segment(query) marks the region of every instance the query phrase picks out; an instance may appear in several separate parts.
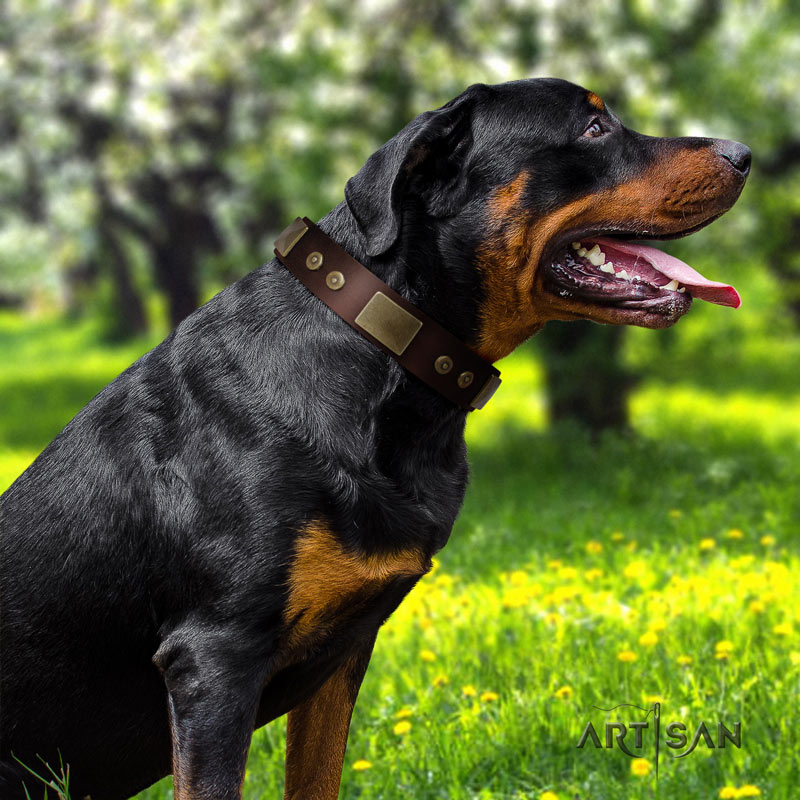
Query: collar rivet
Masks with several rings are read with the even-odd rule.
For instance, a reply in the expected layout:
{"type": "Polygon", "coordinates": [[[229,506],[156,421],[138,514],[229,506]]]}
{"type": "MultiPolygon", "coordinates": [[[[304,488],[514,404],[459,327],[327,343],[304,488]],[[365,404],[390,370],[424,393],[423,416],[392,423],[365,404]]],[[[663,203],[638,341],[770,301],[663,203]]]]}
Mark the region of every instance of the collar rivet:
{"type": "Polygon", "coordinates": [[[442,374],[447,374],[453,369],[453,362],[452,358],[446,355],[442,355],[435,360],[434,367],[437,373],[442,374]]]}
{"type": "Polygon", "coordinates": [[[458,376],[457,383],[458,387],[463,389],[466,388],[472,384],[474,378],[474,374],[469,371],[464,371],[458,376]]]}
{"type": "Polygon", "coordinates": [[[325,281],[328,287],[332,290],[336,291],[342,288],[345,283],[345,278],[341,271],[335,270],[327,274],[325,281]]]}

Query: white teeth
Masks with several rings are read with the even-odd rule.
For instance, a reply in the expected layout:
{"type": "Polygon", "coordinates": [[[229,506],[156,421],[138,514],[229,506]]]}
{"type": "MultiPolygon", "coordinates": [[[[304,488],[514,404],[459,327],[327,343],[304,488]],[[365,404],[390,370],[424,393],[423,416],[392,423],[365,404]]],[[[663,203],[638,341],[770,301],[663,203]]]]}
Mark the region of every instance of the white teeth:
{"type": "Polygon", "coordinates": [[[686,287],[681,287],[676,290],[680,293],[685,293],[686,289],[686,287]]]}
{"type": "Polygon", "coordinates": [[[673,291],[677,291],[679,284],[677,280],[673,279],[665,286],[660,288],[673,291]]]}
{"type": "Polygon", "coordinates": [[[600,249],[599,245],[594,245],[591,250],[587,252],[585,257],[595,266],[598,266],[604,263],[605,259],[605,255],[600,249]]]}
{"type": "Polygon", "coordinates": [[[626,280],[630,281],[632,277],[628,275],[627,271],[624,269],[615,274],[617,277],[626,280]]]}
{"type": "Polygon", "coordinates": [[[581,249],[582,245],[579,241],[576,241],[571,243],[571,245],[574,250],[578,250],[581,249]]]}
{"type": "Polygon", "coordinates": [[[606,273],[613,274],[615,271],[612,262],[608,262],[599,266],[600,270],[606,273]]]}
{"type": "Polygon", "coordinates": [[[580,257],[586,257],[587,253],[587,252],[586,248],[580,247],[577,252],[580,257]]]}

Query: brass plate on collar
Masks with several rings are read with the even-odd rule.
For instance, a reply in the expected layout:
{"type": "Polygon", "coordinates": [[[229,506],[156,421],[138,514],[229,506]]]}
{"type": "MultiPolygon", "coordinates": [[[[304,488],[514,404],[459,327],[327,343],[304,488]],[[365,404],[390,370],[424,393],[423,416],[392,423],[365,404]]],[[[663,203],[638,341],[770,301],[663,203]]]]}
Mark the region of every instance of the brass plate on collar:
{"type": "Polygon", "coordinates": [[[285,229],[281,233],[275,241],[275,248],[283,257],[287,256],[300,239],[308,230],[308,228],[301,218],[298,217],[285,229]]]}
{"type": "Polygon", "coordinates": [[[422,326],[422,322],[383,293],[378,290],[355,318],[355,322],[378,341],[397,355],[401,355],[412,341],[422,326]]]}

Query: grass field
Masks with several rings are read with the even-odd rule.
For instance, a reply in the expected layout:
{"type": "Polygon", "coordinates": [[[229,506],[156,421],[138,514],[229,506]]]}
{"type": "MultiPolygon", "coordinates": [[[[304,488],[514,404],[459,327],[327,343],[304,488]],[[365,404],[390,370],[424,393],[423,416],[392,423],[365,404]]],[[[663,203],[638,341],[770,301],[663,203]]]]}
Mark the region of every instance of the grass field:
{"type": "MultiPolygon", "coordinates": [[[[504,798],[568,799],[753,797],[787,800],[798,797],[800,751],[796,743],[800,681],[800,494],[800,398],[795,375],[800,349],[796,335],[764,337],[759,316],[732,323],[718,309],[701,310],[680,334],[632,331],[626,357],[646,375],[631,403],[636,436],[608,436],[595,443],[573,428],[545,430],[540,371],[529,348],[505,360],[503,387],[485,412],[471,416],[468,431],[473,478],[462,514],[434,571],[422,581],[383,629],[356,708],[342,782],[342,798],[504,798]],[[615,748],[575,747],[588,720],[601,734],[605,720],[638,721],[645,713],[626,707],[607,714],[592,708],[628,703],[646,707],[662,702],[662,723],[683,722],[691,735],[703,721],[716,737],[716,723],[742,722],[742,747],[710,750],[704,742],[680,761],[663,744],[656,784],[652,739],[646,734],[643,760],[634,761],[615,748]]],[[[142,341],[115,348],[96,345],[92,323],[72,324],[0,316],[0,488],[5,488],[78,408],[150,343],[142,341]]],[[[247,798],[281,797],[285,719],[255,733],[244,792],[247,798]]],[[[140,800],[172,797],[167,780],[139,796],[140,800]]]]}

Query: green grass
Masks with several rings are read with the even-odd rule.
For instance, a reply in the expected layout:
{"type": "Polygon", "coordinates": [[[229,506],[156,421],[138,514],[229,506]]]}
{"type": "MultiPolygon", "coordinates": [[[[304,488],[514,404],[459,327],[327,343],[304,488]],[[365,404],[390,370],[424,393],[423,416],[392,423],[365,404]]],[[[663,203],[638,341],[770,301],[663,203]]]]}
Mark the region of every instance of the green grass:
{"type": "MultiPolygon", "coordinates": [[[[800,346],[791,330],[771,338],[757,315],[733,318],[704,307],[671,332],[633,331],[626,357],[646,374],[630,405],[637,436],[591,439],[569,427],[546,431],[540,369],[528,348],[502,363],[504,386],[486,410],[472,415],[467,428],[473,477],[464,508],[434,573],[424,579],[382,630],[354,715],[342,783],[343,798],[538,798],[550,791],[561,800],[661,797],[709,798],[750,785],[772,800],[794,799],[800,776],[800,757],[794,740],[800,687],[800,529],[800,404],[795,375],[800,346]],[[681,721],[692,731],[702,722],[742,723],[743,748],[707,749],[703,744],[679,762],[662,746],[659,781],[631,773],[631,761],[617,749],[575,748],[588,719],[601,733],[605,719],[640,720],[626,708],[606,715],[593,709],[625,702],[646,706],[661,698],[663,722],[681,721]],[[636,660],[619,660],[629,650],[636,660]]],[[[0,488],[4,488],[82,405],[150,343],[107,348],[96,344],[91,323],[40,322],[0,316],[0,488]]],[[[245,798],[278,798],[282,792],[285,719],[256,732],[248,765],[245,798]]],[[[139,796],[140,800],[171,797],[169,779],[139,796]]]]}

